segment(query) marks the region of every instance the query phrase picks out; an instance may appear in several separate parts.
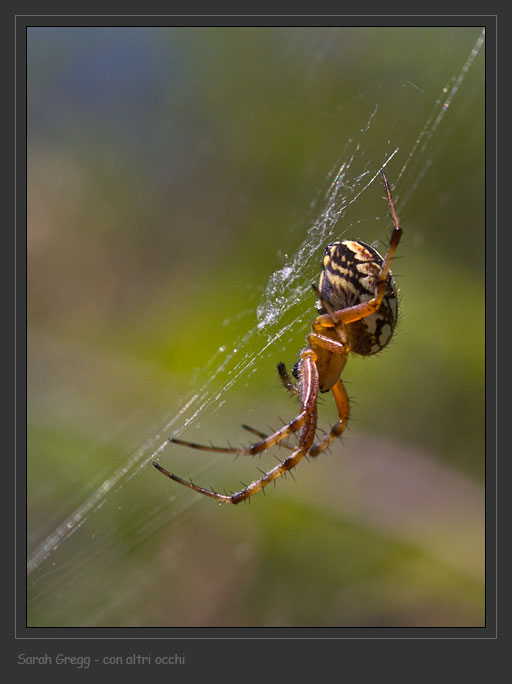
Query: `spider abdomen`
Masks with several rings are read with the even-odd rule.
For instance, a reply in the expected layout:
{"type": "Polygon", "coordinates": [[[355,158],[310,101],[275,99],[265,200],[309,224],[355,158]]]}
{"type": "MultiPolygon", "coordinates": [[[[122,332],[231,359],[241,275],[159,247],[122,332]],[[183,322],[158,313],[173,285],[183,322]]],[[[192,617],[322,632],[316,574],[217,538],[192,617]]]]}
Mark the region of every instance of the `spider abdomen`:
{"type": "MultiPolygon", "coordinates": [[[[335,310],[345,309],[368,301],[374,297],[377,280],[383,261],[381,255],[372,247],[361,241],[347,241],[331,243],[326,247],[323,263],[323,270],[320,278],[319,289],[323,299],[335,310]]],[[[361,355],[369,355],[377,353],[389,343],[397,321],[398,307],[396,285],[390,272],[387,277],[386,290],[378,311],[360,319],[344,325],[351,351],[361,355]]],[[[317,305],[320,314],[327,313],[319,301],[317,305]]]]}

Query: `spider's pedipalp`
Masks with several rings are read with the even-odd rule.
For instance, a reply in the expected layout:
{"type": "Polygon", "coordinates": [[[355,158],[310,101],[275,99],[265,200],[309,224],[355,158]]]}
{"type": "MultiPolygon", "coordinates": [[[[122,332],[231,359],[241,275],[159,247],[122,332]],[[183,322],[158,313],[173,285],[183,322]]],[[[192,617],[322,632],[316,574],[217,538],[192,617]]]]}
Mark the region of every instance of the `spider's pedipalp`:
{"type": "Polygon", "coordinates": [[[283,386],[293,394],[298,395],[300,394],[299,389],[295,383],[294,384],[287,372],[286,367],[284,363],[280,362],[277,366],[277,371],[283,386]]]}

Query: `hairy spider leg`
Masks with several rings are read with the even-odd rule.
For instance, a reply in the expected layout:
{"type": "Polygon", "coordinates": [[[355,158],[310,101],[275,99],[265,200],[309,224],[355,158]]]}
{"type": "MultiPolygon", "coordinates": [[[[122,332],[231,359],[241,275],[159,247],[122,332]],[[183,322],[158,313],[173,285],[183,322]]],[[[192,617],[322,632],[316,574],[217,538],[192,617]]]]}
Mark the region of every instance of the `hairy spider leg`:
{"type": "Polygon", "coordinates": [[[255,454],[281,442],[283,446],[293,450],[291,446],[283,441],[289,434],[300,431],[298,448],[286,459],[251,484],[230,495],[224,495],[197,486],[171,473],[156,463],[152,463],[160,472],[182,485],[220,501],[236,504],[252,495],[294,467],[306,453],[316,456],[327,447],[329,443],[343,432],[349,420],[349,400],[340,377],[331,388],[336,402],[340,419],[331,429],[328,435],[316,445],[312,446],[316,432],[317,414],[316,404],[320,385],[316,349],[322,349],[346,358],[350,351],[344,325],[363,319],[378,311],[387,290],[387,279],[402,233],[388,181],[383,169],[381,173],[394,226],[390,241],[378,275],[373,298],[366,302],[336,311],[325,301],[317,288],[313,286],[327,313],[317,316],[313,322],[313,331],[306,336],[310,347],[301,351],[300,380],[298,386],[293,383],[283,363],[278,365],[278,371],[283,385],[292,393],[301,395],[302,412],[288,424],[269,437],[245,425],[244,428],[263,437],[261,441],[246,448],[237,449],[206,446],[171,438],[171,442],[202,450],[238,454],[255,454]],[[339,341],[321,333],[326,328],[334,328],[339,341]]]}
{"type": "MultiPolygon", "coordinates": [[[[295,395],[301,395],[297,385],[293,382],[288,373],[284,363],[280,362],[277,366],[277,371],[280,379],[284,387],[291,393],[295,395]]],[[[268,438],[269,434],[258,430],[246,424],[241,424],[241,427],[264,440],[268,438]]],[[[280,439],[278,446],[286,448],[293,451],[296,447],[280,439]]]]}
{"type": "MultiPolygon", "coordinates": [[[[289,435],[298,431],[306,422],[308,417],[308,413],[304,408],[294,419],[271,435],[266,436],[248,427],[248,429],[256,434],[264,437],[261,441],[251,445],[246,448],[219,447],[199,444],[174,438],[169,438],[169,442],[199,450],[222,453],[230,453],[240,455],[249,455],[259,453],[268,449],[275,444],[279,443],[289,435]]],[[[300,390],[291,380],[287,372],[284,363],[278,364],[278,372],[284,386],[291,392],[298,395],[300,394],[300,390]]],[[[246,430],[246,426],[242,425],[246,430]]]]}
{"type": "Polygon", "coordinates": [[[266,473],[262,477],[242,489],[230,495],[225,495],[198,486],[191,482],[188,482],[168,471],[155,462],[153,464],[160,472],[176,482],[197,492],[218,500],[222,502],[237,504],[253,495],[295,466],[310,449],[315,436],[317,419],[316,405],[319,389],[318,371],[315,362],[316,356],[313,350],[305,349],[301,354],[301,363],[300,370],[301,374],[300,387],[302,410],[300,415],[304,414],[305,418],[302,424],[298,447],[290,456],[266,473]]]}
{"type": "MultiPolygon", "coordinates": [[[[280,378],[284,387],[294,395],[300,395],[297,385],[293,382],[288,374],[284,363],[280,362],[277,367],[280,378]]],[[[268,439],[268,433],[258,430],[246,424],[241,424],[242,428],[264,440],[268,439]]],[[[296,450],[296,446],[289,443],[281,439],[277,444],[277,446],[286,448],[292,451],[296,450]]]]}
{"type": "Polygon", "coordinates": [[[350,307],[330,313],[320,315],[315,320],[315,324],[325,327],[337,327],[333,320],[333,313],[334,313],[338,321],[347,324],[371,315],[379,309],[386,291],[387,285],[387,278],[390,271],[391,265],[402,235],[402,231],[387,178],[383,170],[380,171],[383,179],[390,211],[394,226],[391,238],[376,282],[374,297],[366,302],[350,307]]]}
{"type": "MultiPolygon", "coordinates": [[[[263,439],[265,439],[268,435],[268,433],[258,430],[246,424],[242,424],[241,427],[249,432],[250,432],[263,439]]],[[[278,446],[294,451],[297,447],[283,440],[278,443],[278,446]]]]}
{"type": "MultiPolygon", "coordinates": [[[[312,446],[308,452],[309,456],[315,457],[325,450],[332,441],[341,435],[347,426],[350,415],[350,405],[348,396],[341,377],[335,385],[331,388],[337,407],[340,420],[332,427],[327,435],[318,443],[312,446]]],[[[247,425],[243,424],[243,428],[261,438],[265,438],[266,434],[247,425]]],[[[287,442],[280,442],[279,446],[286,448],[294,451],[295,447],[287,442]]]]}
{"type": "Polygon", "coordinates": [[[308,451],[315,437],[317,420],[316,401],[312,406],[311,413],[308,420],[301,429],[298,447],[290,456],[266,473],[258,480],[253,482],[243,489],[231,495],[230,499],[232,503],[236,504],[248,498],[256,493],[271,482],[295,467],[308,451]]]}
{"type": "Polygon", "coordinates": [[[327,435],[317,444],[312,446],[309,451],[308,455],[315,457],[325,450],[332,441],[341,435],[347,426],[350,414],[350,405],[348,396],[341,377],[331,389],[337,407],[340,420],[332,427],[327,435]]]}
{"type": "MultiPolygon", "coordinates": [[[[340,378],[331,389],[334,397],[340,419],[331,429],[323,440],[310,448],[308,455],[315,457],[320,453],[336,438],[342,434],[348,423],[350,412],[350,405],[348,396],[341,378],[340,378]]],[[[342,355],[348,354],[347,350],[348,346],[317,333],[309,333],[307,339],[311,346],[315,344],[335,353],[342,355]]],[[[243,423],[242,427],[248,431],[262,438],[266,438],[265,433],[243,423]]],[[[286,442],[282,442],[279,445],[292,451],[295,447],[286,442]]],[[[284,367],[284,363],[279,365],[284,367]]],[[[287,384],[283,383],[287,388],[287,384]]]]}

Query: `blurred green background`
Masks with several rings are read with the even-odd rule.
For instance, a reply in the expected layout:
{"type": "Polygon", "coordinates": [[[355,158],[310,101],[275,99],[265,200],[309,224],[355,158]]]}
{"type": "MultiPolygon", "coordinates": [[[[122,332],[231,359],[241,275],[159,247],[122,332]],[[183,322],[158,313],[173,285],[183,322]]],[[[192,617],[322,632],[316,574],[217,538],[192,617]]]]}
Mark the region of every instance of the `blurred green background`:
{"type": "MultiPolygon", "coordinates": [[[[379,28],[30,28],[28,32],[28,557],[38,559],[28,577],[28,626],[481,626],[484,622],[484,49],[464,69],[481,27],[379,28]],[[360,238],[383,249],[391,228],[380,180],[368,182],[397,147],[387,169],[405,234],[393,269],[401,294],[401,318],[392,345],[378,357],[350,359],[343,377],[353,401],[351,425],[344,439],[316,460],[301,462],[291,477],[241,506],[222,506],[166,480],[150,466],[152,460],[204,486],[233,490],[284,455],[279,449],[256,460],[196,452],[168,445],[154,455],[169,433],[204,443],[248,443],[241,422],[266,431],[293,417],[298,407],[278,384],[274,365],[283,360],[292,368],[314,315],[314,299],[307,286],[318,277],[324,244],[333,238],[360,238]],[[272,274],[292,262],[303,245],[314,246],[300,261],[301,291],[271,294],[291,305],[266,328],[258,328],[257,308],[269,304],[267,286],[272,274]],[[346,164],[336,208],[344,213],[318,245],[315,236],[333,177],[346,164]]],[[[319,409],[324,430],[337,420],[332,400],[324,394],[319,409]]]]}

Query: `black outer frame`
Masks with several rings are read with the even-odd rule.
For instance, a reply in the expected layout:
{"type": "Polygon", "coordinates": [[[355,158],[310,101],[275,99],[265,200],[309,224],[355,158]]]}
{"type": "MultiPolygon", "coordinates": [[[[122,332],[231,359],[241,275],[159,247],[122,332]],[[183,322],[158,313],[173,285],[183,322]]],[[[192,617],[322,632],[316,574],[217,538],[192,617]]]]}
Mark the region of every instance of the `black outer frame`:
{"type": "Polygon", "coordinates": [[[97,658],[120,651],[158,654],[182,653],[195,671],[209,672],[240,656],[240,667],[246,668],[256,652],[265,654],[259,664],[263,675],[269,652],[275,651],[289,675],[292,665],[298,663],[303,673],[306,659],[315,672],[335,655],[335,662],[341,669],[347,654],[334,655],[333,650],[344,649],[342,644],[328,644],[332,640],[357,640],[357,648],[364,640],[443,639],[497,639],[496,494],[496,439],[494,418],[496,414],[496,304],[496,285],[492,277],[496,272],[497,241],[495,196],[490,189],[496,188],[496,118],[493,111],[496,98],[496,66],[497,16],[349,16],[337,15],[271,16],[185,15],[149,16],[44,16],[12,15],[15,30],[16,124],[15,209],[16,308],[15,367],[17,391],[15,395],[16,461],[14,503],[16,513],[15,548],[15,615],[11,616],[7,638],[16,654],[23,652],[35,655],[46,653],[94,654],[97,658]],[[486,125],[486,184],[488,200],[486,204],[487,356],[486,406],[487,440],[486,476],[487,485],[486,508],[486,628],[134,628],[26,628],[25,623],[26,587],[25,567],[26,497],[25,491],[26,473],[26,178],[26,27],[30,25],[174,25],[178,26],[231,25],[287,26],[380,25],[453,25],[486,26],[486,102],[488,115],[486,125]],[[307,651],[297,653],[296,645],[289,641],[308,639],[307,651]],[[256,643],[264,638],[265,644],[256,643]]]}

